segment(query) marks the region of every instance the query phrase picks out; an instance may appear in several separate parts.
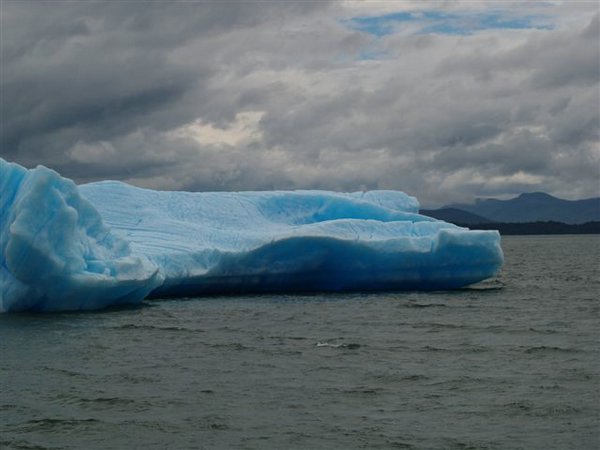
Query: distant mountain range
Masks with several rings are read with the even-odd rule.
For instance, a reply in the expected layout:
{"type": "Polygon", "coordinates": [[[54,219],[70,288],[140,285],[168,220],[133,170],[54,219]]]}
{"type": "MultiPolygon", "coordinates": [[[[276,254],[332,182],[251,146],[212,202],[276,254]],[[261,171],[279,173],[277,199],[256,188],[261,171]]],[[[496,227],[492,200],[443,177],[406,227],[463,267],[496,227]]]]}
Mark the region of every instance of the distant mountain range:
{"type": "Polygon", "coordinates": [[[459,209],[451,207],[445,207],[435,210],[429,210],[423,209],[419,212],[424,215],[448,222],[458,224],[483,224],[494,223],[490,219],[459,209]]]}
{"type": "Polygon", "coordinates": [[[422,214],[450,222],[465,225],[477,225],[495,223],[520,223],[543,222],[555,222],[574,225],[590,222],[600,221],[600,197],[574,201],[561,199],[542,192],[522,194],[510,200],[486,199],[479,199],[473,204],[457,204],[449,205],[439,209],[431,210],[421,210],[422,214]]]}

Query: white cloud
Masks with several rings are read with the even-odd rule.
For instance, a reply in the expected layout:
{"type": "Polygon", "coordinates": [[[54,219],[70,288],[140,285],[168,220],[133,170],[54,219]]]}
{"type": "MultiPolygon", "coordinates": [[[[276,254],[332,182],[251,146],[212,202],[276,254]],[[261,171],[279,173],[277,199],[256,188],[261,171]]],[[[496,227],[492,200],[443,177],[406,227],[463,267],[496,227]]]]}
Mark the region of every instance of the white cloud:
{"type": "Polygon", "coordinates": [[[262,138],[262,134],[259,123],[265,112],[255,111],[236,113],[234,120],[222,128],[210,123],[205,123],[201,120],[196,121],[182,126],[168,133],[176,137],[187,139],[192,139],[202,146],[235,146],[246,145],[252,142],[260,141],[262,138]]]}

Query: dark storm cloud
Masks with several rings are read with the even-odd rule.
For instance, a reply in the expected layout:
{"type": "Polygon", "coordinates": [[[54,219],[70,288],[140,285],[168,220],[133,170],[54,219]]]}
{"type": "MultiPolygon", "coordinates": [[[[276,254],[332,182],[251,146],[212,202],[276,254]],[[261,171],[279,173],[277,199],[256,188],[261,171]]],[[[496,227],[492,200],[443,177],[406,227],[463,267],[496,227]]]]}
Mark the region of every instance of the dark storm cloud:
{"type": "MultiPolygon", "coordinates": [[[[61,145],[64,151],[79,140],[109,140],[142,127],[164,131],[196,118],[199,110],[189,103],[191,99],[199,103],[203,100],[202,90],[208,79],[219,73],[209,49],[187,55],[187,60],[178,60],[172,54],[192,40],[257,26],[275,16],[294,13],[298,5],[282,6],[270,4],[268,9],[253,2],[215,2],[201,3],[179,2],[26,2],[8,1],[2,3],[2,149],[3,155],[30,163],[55,157],[58,164],[65,158],[58,149],[61,145]]],[[[235,115],[234,105],[228,105],[229,115],[235,115]]]]}
{"type": "MultiPolygon", "coordinates": [[[[544,21],[555,22],[546,29],[492,29],[472,31],[469,36],[400,32],[378,37],[345,25],[353,16],[364,16],[369,4],[352,2],[28,2],[6,1],[2,3],[1,88],[1,156],[27,165],[46,164],[81,182],[113,177],[153,188],[199,190],[321,188],[344,190],[383,188],[406,190],[431,204],[468,200],[480,195],[507,195],[526,190],[544,190],[567,197],[597,196],[599,153],[599,32],[597,6],[544,6],[544,21]]],[[[514,17],[536,14],[518,8],[510,13],[514,17]]],[[[484,9],[487,5],[470,3],[470,7],[484,9]]],[[[397,4],[408,8],[423,2],[397,4]]]]}

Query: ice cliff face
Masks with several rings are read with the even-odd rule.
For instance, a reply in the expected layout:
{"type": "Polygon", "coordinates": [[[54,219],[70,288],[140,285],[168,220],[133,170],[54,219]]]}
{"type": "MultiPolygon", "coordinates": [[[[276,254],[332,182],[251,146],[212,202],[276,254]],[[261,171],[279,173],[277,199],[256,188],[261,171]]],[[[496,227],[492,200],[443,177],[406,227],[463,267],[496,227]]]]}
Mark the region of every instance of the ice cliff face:
{"type": "Polygon", "coordinates": [[[501,267],[502,257],[498,232],[472,231],[419,215],[417,200],[395,190],[345,194],[320,191],[213,193],[162,192],[142,189],[117,182],[102,182],[79,186],[44,167],[28,170],[0,159],[0,311],[95,309],[117,304],[137,302],[147,297],[195,296],[215,293],[318,290],[325,291],[397,289],[443,289],[461,287],[495,275],[501,267]]]}
{"type": "Polygon", "coordinates": [[[140,301],[163,281],[157,266],[142,255],[133,255],[127,242],[117,236],[105,225],[96,209],[80,195],[78,188],[73,182],[44,167],[28,170],[0,159],[0,311],[97,309],[109,306],[140,301]]]}

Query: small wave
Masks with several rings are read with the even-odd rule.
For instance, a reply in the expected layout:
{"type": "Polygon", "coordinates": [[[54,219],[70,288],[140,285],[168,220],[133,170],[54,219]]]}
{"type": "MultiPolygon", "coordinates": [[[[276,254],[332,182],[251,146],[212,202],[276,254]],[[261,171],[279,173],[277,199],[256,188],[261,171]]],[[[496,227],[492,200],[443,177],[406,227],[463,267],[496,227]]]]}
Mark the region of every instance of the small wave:
{"type": "Polygon", "coordinates": [[[258,338],[262,340],[267,339],[287,340],[298,341],[305,340],[309,339],[307,337],[297,336],[293,336],[273,335],[269,335],[267,336],[259,336],[258,338]]]}
{"type": "Polygon", "coordinates": [[[502,405],[507,409],[516,412],[529,412],[533,410],[533,406],[530,402],[518,401],[517,402],[513,402],[502,405]]]}
{"type": "Polygon", "coordinates": [[[361,347],[361,345],[356,343],[337,343],[321,342],[317,342],[315,347],[323,347],[340,348],[353,349],[357,349],[361,347]]]}
{"type": "Polygon", "coordinates": [[[383,373],[372,376],[373,378],[379,382],[388,384],[410,382],[414,382],[428,380],[430,378],[422,374],[412,374],[390,373],[383,373]]]}
{"type": "Polygon", "coordinates": [[[412,450],[418,447],[416,447],[408,443],[403,442],[399,441],[389,441],[388,439],[387,444],[388,444],[390,448],[396,449],[411,450],[412,450]]]}
{"type": "Polygon", "coordinates": [[[527,330],[534,333],[545,334],[556,334],[560,332],[558,330],[550,329],[537,329],[532,327],[527,330]]]}
{"type": "Polygon", "coordinates": [[[558,406],[553,406],[545,408],[538,412],[537,416],[538,415],[542,417],[551,417],[567,415],[576,414],[582,411],[581,409],[568,405],[560,405],[558,406]]]}
{"type": "Polygon", "coordinates": [[[570,405],[559,405],[540,407],[542,406],[534,406],[532,402],[518,401],[505,404],[503,407],[515,413],[520,413],[531,416],[544,417],[552,417],[576,414],[582,411],[580,409],[570,405]]]}
{"type": "Polygon", "coordinates": [[[448,443],[442,448],[449,448],[463,450],[486,450],[490,449],[490,445],[487,443],[480,443],[468,441],[464,441],[456,439],[449,438],[444,440],[448,443]]]}
{"type": "Polygon", "coordinates": [[[451,349],[436,347],[427,345],[422,348],[427,351],[438,352],[447,352],[452,351],[451,349]]]}
{"type": "Polygon", "coordinates": [[[446,304],[436,303],[427,304],[419,303],[412,303],[412,302],[404,305],[405,307],[410,308],[427,308],[444,307],[448,306],[446,304]]]}
{"type": "Polygon", "coordinates": [[[427,322],[423,323],[418,323],[411,326],[418,329],[422,328],[441,329],[461,329],[470,328],[462,324],[445,323],[433,322],[427,322]]]}
{"type": "Polygon", "coordinates": [[[402,377],[402,380],[407,381],[418,381],[427,380],[430,378],[426,376],[421,374],[413,374],[415,375],[410,375],[402,377]]]}
{"type": "Polygon", "coordinates": [[[25,423],[25,428],[41,431],[55,431],[57,432],[74,429],[83,425],[95,424],[101,422],[96,419],[91,418],[85,419],[67,419],[46,418],[42,419],[36,419],[30,420],[25,423]]]}
{"type": "Polygon", "coordinates": [[[555,383],[556,384],[546,385],[541,385],[537,386],[537,389],[545,391],[546,390],[564,390],[564,387],[560,385],[555,383]]]}
{"type": "Polygon", "coordinates": [[[426,383],[430,386],[450,386],[449,390],[454,390],[460,388],[472,387],[477,384],[486,383],[492,383],[490,382],[498,383],[498,381],[494,379],[488,378],[465,376],[459,376],[459,377],[426,383]]]}
{"type": "Polygon", "coordinates": [[[102,381],[106,383],[119,382],[124,382],[134,384],[146,384],[159,382],[162,379],[156,375],[137,373],[119,372],[121,373],[111,374],[103,377],[102,381]]]}
{"type": "Polygon", "coordinates": [[[477,345],[469,346],[463,346],[452,348],[439,347],[427,345],[427,346],[422,347],[423,350],[433,352],[445,352],[468,353],[484,353],[489,351],[491,349],[481,346],[475,346],[477,345]]]}
{"type": "Polygon", "coordinates": [[[135,400],[118,397],[81,397],[64,393],[59,393],[52,397],[56,403],[62,405],[80,405],[84,407],[94,407],[104,405],[109,406],[120,406],[138,403],[135,400]]]}
{"type": "Polygon", "coordinates": [[[371,395],[375,395],[380,393],[384,391],[384,389],[380,388],[358,387],[354,388],[348,389],[342,391],[346,394],[350,394],[371,395]]]}
{"type": "Polygon", "coordinates": [[[230,427],[227,422],[227,418],[223,416],[210,414],[203,417],[195,418],[191,418],[186,421],[192,425],[200,429],[209,430],[224,431],[229,429],[230,427]]]}
{"type": "Polygon", "coordinates": [[[72,370],[62,368],[58,368],[47,366],[43,366],[41,371],[47,371],[52,372],[70,377],[79,378],[87,378],[87,375],[83,373],[72,370]]]}
{"type": "Polygon", "coordinates": [[[163,331],[188,332],[195,333],[204,333],[206,330],[198,329],[193,329],[184,327],[170,326],[161,326],[147,325],[127,324],[117,326],[112,329],[128,330],[140,330],[163,331]]]}
{"type": "Polygon", "coordinates": [[[233,342],[235,343],[218,344],[214,344],[210,346],[213,348],[225,348],[238,351],[250,350],[251,348],[242,344],[243,343],[233,342]]]}
{"type": "Polygon", "coordinates": [[[541,346],[527,347],[520,347],[524,352],[529,354],[536,353],[555,352],[574,353],[578,353],[581,351],[576,349],[570,348],[565,348],[553,346],[545,346],[541,346]]]}
{"type": "Polygon", "coordinates": [[[36,444],[32,444],[27,441],[23,440],[4,440],[0,442],[0,448],[3,449],[33,450],[52,450],[61,448],[63,447],[49,447],[43,446],[36,444]]]}
{"type": "Polygon", "coordinates": [[[81,398],[78,402],[85,403],[94,404],[117,405],[125,405],[135,403],[135,400],[115,397],[100,397],[96,398],[81,398]]]}

